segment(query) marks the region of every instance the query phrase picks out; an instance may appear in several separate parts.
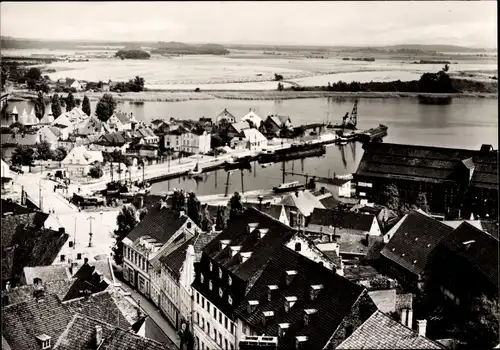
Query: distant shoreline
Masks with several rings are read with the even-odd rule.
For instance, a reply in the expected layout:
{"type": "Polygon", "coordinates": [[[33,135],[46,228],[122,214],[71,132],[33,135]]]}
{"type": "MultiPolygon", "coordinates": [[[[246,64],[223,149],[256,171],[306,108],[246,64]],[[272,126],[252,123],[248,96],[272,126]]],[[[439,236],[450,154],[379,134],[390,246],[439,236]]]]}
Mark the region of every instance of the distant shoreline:
{"type": "MultiPolygon", "coordinates": [[[[226,99],[237,100],[281,100],[315,98],[353,98],[357,97],[364,98],[416,98],[420,97],[439,98],[498,98],[498,93],[448,93],[444,94],[436,93],[398,92],[346,92],[324,91],[287,91],[265,90],[203,90],[199,92],[176,90],[161,90],[156,91],[147,91],[136,93],[119,93],[111,92],[116,101],[141,102],[180,102],[194,100],[226,99]]],[[[36,93],[23,90],[10,92],[10,99],[29,100],[36,97],[36,93]]],[[[97,100],[105,93],[99,92],[80,92],[73,95],[83,99],[83,95],[87,95],[90,100],[97,100]]]]}

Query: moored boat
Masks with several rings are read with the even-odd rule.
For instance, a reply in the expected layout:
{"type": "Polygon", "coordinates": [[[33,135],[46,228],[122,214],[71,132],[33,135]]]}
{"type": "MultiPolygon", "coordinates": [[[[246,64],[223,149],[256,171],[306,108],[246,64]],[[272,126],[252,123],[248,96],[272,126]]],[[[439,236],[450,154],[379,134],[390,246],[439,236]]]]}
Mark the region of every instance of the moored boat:
{"type": "Polygon", "coordinates": [[[298,181],[292,181],[294,182],[284,183],[283,183],[278,186],[273,187],[274,192],[277,193],[282,193],[287,192],[294,191],[302,188],[306,186],[298,181]]]}

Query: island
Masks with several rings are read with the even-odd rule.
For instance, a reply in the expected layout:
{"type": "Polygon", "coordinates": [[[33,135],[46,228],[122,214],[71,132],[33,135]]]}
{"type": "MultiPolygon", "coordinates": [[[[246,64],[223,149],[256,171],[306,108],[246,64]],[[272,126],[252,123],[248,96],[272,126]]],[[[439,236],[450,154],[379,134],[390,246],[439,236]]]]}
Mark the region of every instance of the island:
{"type": "Polygon", "coordinates": [[[142,50],[136,49],[131,49],[129,50],[119,50],[115,55],[115,57],[119,57],[122,59],[148,59],[152,56],[147,52],[142,50]]]}

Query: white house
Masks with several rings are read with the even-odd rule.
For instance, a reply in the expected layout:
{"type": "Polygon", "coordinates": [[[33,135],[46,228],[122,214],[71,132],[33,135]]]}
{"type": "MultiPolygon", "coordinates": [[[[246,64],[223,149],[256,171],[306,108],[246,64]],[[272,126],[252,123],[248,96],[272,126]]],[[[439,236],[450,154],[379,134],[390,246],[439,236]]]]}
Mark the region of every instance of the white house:
{"type": "Polygon", "coordinates": [[[236,123],[236,119],[231,113],[226,110],[228,109],[224,109],[216,118],[216,124],[226,123],[233,124],[231,123],[236,123]]]}
{"type": "Polygon", "coordinates": [[[249,113],[246,114],[241,120],[241,121],[250,122],[253,126],[255,128],[259,128],[261,124],[263,121],[263,119],[255,113],[255,110],[251,109],[250,109],[249,113]]]}
{"type": "Polygon", "coordinates": [[[247,148],[250,150],[260,150],[267,147],[268,141],[266,137],[256,129],[252,128],[251,129],[247,129],[243,130],[244,136],[248,143],[247,144],[247,148]]]}
{"type": "Polygon", "coordinates": [[[175,151],[181,151],[189,153],[198,154],[203,154],[209,152],[211,148],[211,135],[205,131],[202,133],[198,133],[189,130],[183,126],[179,126],[178,128],[170,131],[164,135],[164,144],[165,148],[169,149],[173,149],[175,151]]]}
{"type": "Polygon", "coordinates": [[[75,80],[70,86],[70,88],[73,88],[77,90],[75,91],[82,91],[83,89],[83,87],[81,83],[77,80],[75,80]]]}
{"type": "Polygon", "coordinates": [[[112,125],[113,127],[119,129],[116,131],[129,130],[135,130],[136,126],[138,125],[138,121],[136,119],[133,115],[133,113],[127,113],[119,111],[120,112],[115,112],[112,116],[108,121],[111,127],[112,125]]]}
{"type": "Polygon", "coordinates": [[[91,151],[87,150],[85,146],[78,146],[71,149],[71,150],[66,157],[61,163],[62,167],[67,171],[69,177],[82,177],[87,175],[91,167],[94,162],[103,162],[103,156],[101,151],[91,151]]]}
{"type": "Polygon", "coordinates": [[[2,158],[1,161],[1,186],[2,190],[7,190],[11,188],[12,180],[12,178],[9,166],[2,158]]]}

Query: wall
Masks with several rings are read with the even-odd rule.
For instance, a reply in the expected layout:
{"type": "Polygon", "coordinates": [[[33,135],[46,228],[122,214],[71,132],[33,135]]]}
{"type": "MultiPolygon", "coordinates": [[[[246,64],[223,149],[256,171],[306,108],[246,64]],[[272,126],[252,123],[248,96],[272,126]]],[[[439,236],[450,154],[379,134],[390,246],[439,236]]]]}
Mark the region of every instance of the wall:
{"type": "Polygon", "coordinates": [[[179,285],[178,283],[165,267],[162,267],[162,292],[165,297],[162,301],[162,309],[172,324],[178,329],[179,323],[178,325],[179,316],[178,303],[179,285]]]}
{"type": "Polygon", "coordinates": [[[302,255],[310,260],[318,263],[322,263],[325,267],[331,270],[336,270],[336,267],[333,262],[323,255],[321,251],[310,241],[304,238],[299,235],[295,235],[286,245],[289,249],[296,251],[302,255]],[[300,243],[300,250],[296,250],[296,245],[300,243]]]}

